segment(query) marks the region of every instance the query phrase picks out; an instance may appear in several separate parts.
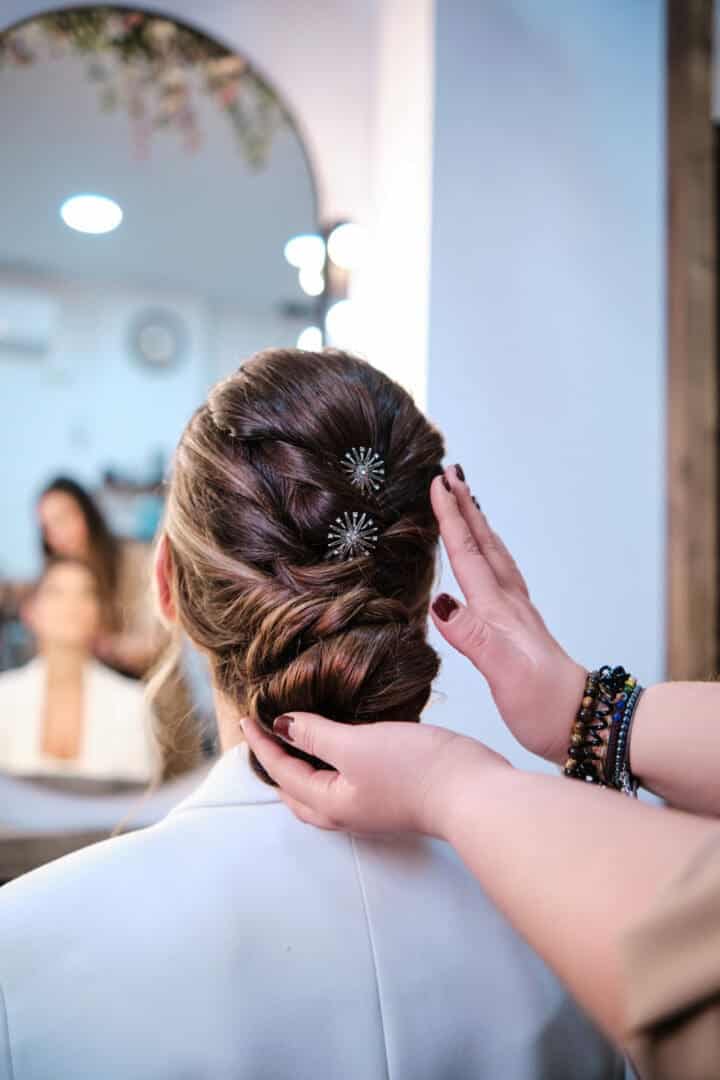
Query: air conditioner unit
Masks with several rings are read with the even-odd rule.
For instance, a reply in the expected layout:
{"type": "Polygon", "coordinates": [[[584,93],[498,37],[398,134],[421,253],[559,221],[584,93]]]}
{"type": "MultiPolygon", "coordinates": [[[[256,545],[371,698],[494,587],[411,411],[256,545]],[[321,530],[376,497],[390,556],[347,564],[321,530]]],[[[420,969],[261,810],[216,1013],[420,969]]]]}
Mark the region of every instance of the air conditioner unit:
{"type": "Polygon", "coordinates": [[[40,359],[48,350],[51,344],[57,315],[57,302],[50,294],[40,289],[20,286],[10,286],[0,283],[0,359],[40,359]]]}

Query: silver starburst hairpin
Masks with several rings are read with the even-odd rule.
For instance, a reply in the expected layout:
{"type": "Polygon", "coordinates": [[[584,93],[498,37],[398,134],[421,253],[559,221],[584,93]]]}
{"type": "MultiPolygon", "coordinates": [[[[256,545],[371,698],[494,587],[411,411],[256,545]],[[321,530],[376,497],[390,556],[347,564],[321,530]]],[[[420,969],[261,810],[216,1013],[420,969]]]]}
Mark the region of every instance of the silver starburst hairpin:
{"type": "Polygon", "coordinates": [[[371,554],[378,541],[378,529],[372,517],[364,513],[355,511],[351,513],[346,512],[330,526],[328,534],[328,549],[326,558],[348,559],[371,554]]]}
{"type": "Polygon", "coordinates": [[[346,452],[341,463],[343,469],[347,474],[352,484],[358,487],[364,493],[377,492],[385,481],[385,474],[384,461],[372,448],[360,447],[353,447],[350,451],[346,452]]]}

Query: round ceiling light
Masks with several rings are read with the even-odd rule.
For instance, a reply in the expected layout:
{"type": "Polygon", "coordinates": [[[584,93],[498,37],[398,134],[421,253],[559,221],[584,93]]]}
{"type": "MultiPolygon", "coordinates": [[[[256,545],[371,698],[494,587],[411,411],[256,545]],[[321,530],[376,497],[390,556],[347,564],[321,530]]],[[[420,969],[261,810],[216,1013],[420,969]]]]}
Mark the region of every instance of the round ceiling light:
{"type": "Polygon", "coordinates": [[[119,226],[123,219],[123,212],[120,206],[113,200],[105,196],[90,194],[79,194],[66,199],[60,207],[60,214],[64,222],[68,227],[80,232],[88,234],[101,234],[111,232],[119,226]]]}

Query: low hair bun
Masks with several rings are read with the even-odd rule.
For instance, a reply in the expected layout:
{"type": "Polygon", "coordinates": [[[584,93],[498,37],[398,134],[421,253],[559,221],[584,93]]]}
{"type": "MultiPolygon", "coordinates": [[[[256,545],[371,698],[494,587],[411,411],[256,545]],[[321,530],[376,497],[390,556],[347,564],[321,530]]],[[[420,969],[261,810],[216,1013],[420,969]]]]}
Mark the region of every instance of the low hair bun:
{"type": "Polygon", "coordinates": [[[275,717],[292,709],[319,712],[341,723],[420,719],[440,662],[426,639],[427,611],[436,562],[438,532],[429,497],[430,482],[440,472],[444,449],[442,438],[401,387],[364,361],[337,351],[272,350],[256,355],[236,373],[214,387],[183,433],[174,462],[165,523],[179,620],[191,639],[209,654],[218,689],[270,731],[275,717]],[[378,540],[371,552],[355,558],[327,560],[328,528],[338,517],[356,511],[369,514],[378,527],[378,540]],[[370,447],[383,458],[386,478],[379,490],[359,491],[342,468],[343,456],[353,447],[370,447]]]}

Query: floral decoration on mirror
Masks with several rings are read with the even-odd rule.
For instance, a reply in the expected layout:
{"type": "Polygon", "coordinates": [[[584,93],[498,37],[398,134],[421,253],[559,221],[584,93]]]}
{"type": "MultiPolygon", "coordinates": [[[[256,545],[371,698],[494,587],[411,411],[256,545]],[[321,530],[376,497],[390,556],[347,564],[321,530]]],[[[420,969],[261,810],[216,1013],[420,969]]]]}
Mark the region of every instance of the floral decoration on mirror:
{"type": "Polygon", "coordinates": [[[97,86],[100,106],[107,113],[124,107],[130,119],[138,154],[148,156],[152,132],[168,128],[178,130],[187,149],[194,152],[202,143],[203,136],[196,106],[198,94],[211,98],[233,126],[240,150],[249,166],[259,168],[267,161],[275,132],[291,122],[280,100],[245,60],[211,38],[183,24],[145,12],[107,7],[71,8],[40,15],[0,33],[0,67],[29,65],[73,53],[86,61],[89,80],[97,86]]]}

